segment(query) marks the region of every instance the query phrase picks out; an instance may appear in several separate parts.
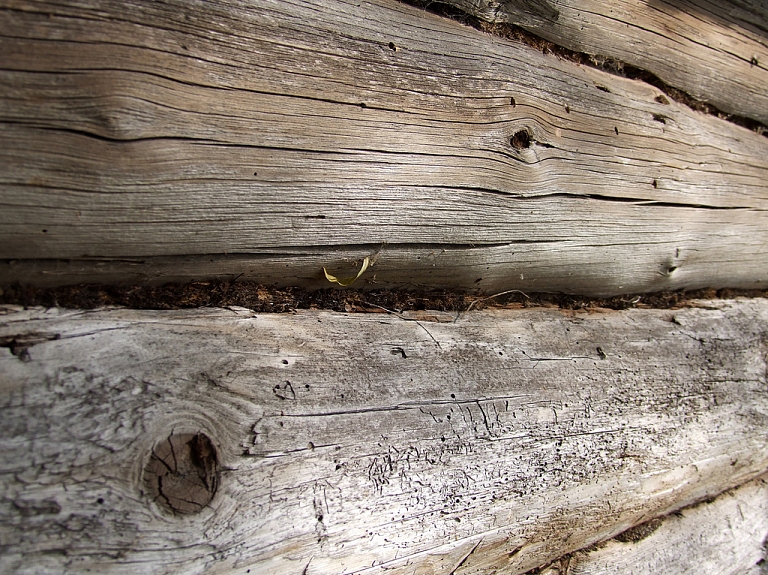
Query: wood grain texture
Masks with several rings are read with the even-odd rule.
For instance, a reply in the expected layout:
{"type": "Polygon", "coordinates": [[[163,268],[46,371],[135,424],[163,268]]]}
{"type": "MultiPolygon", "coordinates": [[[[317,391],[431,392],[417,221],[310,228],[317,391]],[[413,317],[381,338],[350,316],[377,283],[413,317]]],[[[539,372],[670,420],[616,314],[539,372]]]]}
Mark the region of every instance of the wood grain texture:
{"type": "Polygon", "coordinates": [[[590,0],[446,0],[450,4],[486,21],[516,24],[558,45],[579,52],[595,55],[596,64],[610,58],[650,72],[666,83],[726,112],[768,123],[768,7],[760,0],[732,0],[713,2],[698,0],[622,0],[610,2],[590,0]]]}
{"type": "Polygon", "coordinates": [[[160,312],[122,310],[82,311],[5,308],[0,327],[0,566],[2,572],[69,573],[262,573],[516,574],[610,537],[636,524],[748,481],[768,469],[768,372],[768,300],[702,301],[690,309],[566,312],[554,309],[492,311],[405,319],[391,315],[318,312],[257,316],[244,308],[160,312]],[[222,470],[214,500],[198,514],[173,516],[151,501],[142,472],[152,452],[172,433],[209,436],[222,470]]]}
{"type": "Polygon", "coordinates": [[[660,105],[656,88],[567,62],[394,1],[378,0],[360,5],[337,0],[318,2],[92,2],[70,3],[12,2],[0,10],[0,116],[4,145],[0,147],[0,254],[4,282],[137,281],[245,276],[266,283],[324,287],[323,266],[340,269],[385,246],[367,278],[381,286],[421,285],[497,291],[515,289],[606,295],[678,288],[768,286],[768,140],[745,129],[676,104],[660,105]],[[529,147],[514,148],[512,138],[522,132],[529,147]]]}
{"type": "Polygon", "coordinates": [[[640,540],[624,542],[613,540],[593,551],[576,553],[569,561],[567,575],[603,575],[621,573],[628,575],[654,574],[681,575],[708,573],[726,575],[761,575],[766,572],[763,566],[768,558],[764,544],[768,537],[768,478],[764,477],[720,496],[714,501],[683,510],[664,519],[655,531],[640,540]]]}

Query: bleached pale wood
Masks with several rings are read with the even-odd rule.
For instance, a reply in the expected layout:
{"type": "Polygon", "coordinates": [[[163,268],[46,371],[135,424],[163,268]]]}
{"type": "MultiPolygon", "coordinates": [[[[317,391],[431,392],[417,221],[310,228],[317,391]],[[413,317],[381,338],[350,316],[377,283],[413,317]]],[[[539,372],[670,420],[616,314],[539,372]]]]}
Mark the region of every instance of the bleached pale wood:
{"type": "Polygon", "coordinates": [[[407,320],[384,314],[349,315],[325,312],[257,316],[245,309],[159,312],[122,310],[84,311],[5,308],[0,333],[0,571],[47,573],[198,573],[325,574],[329,573],[458,574],[519,573],[614,535],[635,524],[748,481],[768,468],[768,408],[766,354],[768,300],[701,301],[692,309],[568,312],[552,309],[470,312],[458,317],[437,313],[438,322],[407,320]],[[199,515],[173,517],[154,506],[144,491],[141,473],[153,446],[172,432],[206,433],[218,450],[223,468],[219,492],[199,515]]]}
{"type": "Polygon", "coordinates": [[[592,0],[447,0],[449,4],[487,21],[516,24],[560,46],[597,56],[596,63],[608,57],[652,73],[668,84],[726,112],[768,123],[768,10],[765,3],[758,0],[732,0],[713,2],[701,0],[622,0],[607,2],[592,0]]]}
{"type": "Polygon", "coordinates": [[[567,575],[603,575],[620,573],[630,575],[664,574],[669,575],[697,575],[703,573],[725,575],[758,575],[766,571],[760,566],[768,559],[764,543],[768,537],[768,486],[764,477],[720,496],[710,503],[704,503],[668,516],[655,531],[641,540],[622,542],[613,540],[590,552],[578,552],[569,559],[567,575]]]}
{"type": "Polygon", "coordinates": [[[678,104],[659,105],[657,88],[573,64],[394,1],[254,2],[157,3],[93,2],[17,4],[0,12],[0,116],[4,145],[0,147],[0,253],[4,281],[45,284],[92,280],[151,281],[243,276],[260,282],[326,287],[322,266],[339,270],[384,247],[366,280],[382,285],[419,285],[485,289],[558,290],[598,295],[694,287],[768,287],[768,139],[678,104]],[[530,147],[518,150],[509,141],[520,130],[530,133],[530,147]]]}

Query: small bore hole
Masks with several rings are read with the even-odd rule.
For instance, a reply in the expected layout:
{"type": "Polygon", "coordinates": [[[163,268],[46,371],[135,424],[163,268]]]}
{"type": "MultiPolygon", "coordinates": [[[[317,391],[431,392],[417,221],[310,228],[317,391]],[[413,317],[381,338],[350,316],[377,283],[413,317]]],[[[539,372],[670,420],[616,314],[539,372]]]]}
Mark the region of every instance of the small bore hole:
{"type": "Polygon", "coordinates": [[[392,42],[389,42],[388,46],[390,50],[395,51],[399,50],[398,49],[396,45],[392,42]]]}
{"type": "Polygon", "coordinates": [[[514,97],[510,97],[510,103],[512,107],[515,107],[516,105],[516,101],[514,97]]]}
{"type": "Polygon", "coordinates": [[[618,135],[619,133],[619,131],[617,127],[614,127],[615,134],[618,135]]]}
{"type": "Polygon", "coordinates": [[[520,130],[514,134],[510,140],[511,146],[517,150],[521,150],[530,147],[531,143],[531,137],[527,130],[520,130]]]}
{"type": "Polygon", "coordinates": [[[654,179],[652,183],[653,187],[656,188],[658,187],[658,183],[656,179],[654,179]]]}
{"type": "Polygon", "coordinates": [[[570,113],[570,109],[569,104],[568,106],[566,103],[565,108],[566,113],[570,113]]]}

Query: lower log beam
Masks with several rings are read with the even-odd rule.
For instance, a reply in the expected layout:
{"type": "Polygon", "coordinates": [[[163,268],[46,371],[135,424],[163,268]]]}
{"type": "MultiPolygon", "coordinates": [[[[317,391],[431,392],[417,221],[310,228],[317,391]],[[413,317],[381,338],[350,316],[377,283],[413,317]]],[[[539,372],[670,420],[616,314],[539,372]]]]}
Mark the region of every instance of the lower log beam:
{"type": "Polygon", "coordinates": [[[603,575],[619,573],[661,573],[668,575],[711,573],[742,575],[764,575],[768,553],[764,545],[768,537],[768,476],[763,476],[739,488],[723,494],[711,502],[700,504],[673,514],[668,517],[646,523],[588,551],[578,552],[565,560],[568,575],[603,575]]]}
{"type": "Polygon", "coordinates": [[[2,572],[71,573],[93,570],[103,573],[447,573],[463,574],[520,573],[614,536],[635,525],[749,481],[768,469],[767,300],[699,301],[687,309],[574,312],[552,309],[483,311],[415,320],[386,314],[345,314],[315,311],[261,316],[243,308],[159,312],[118,309],[94,311],[5,307],[0,325],[0,566],[2,572]]]}

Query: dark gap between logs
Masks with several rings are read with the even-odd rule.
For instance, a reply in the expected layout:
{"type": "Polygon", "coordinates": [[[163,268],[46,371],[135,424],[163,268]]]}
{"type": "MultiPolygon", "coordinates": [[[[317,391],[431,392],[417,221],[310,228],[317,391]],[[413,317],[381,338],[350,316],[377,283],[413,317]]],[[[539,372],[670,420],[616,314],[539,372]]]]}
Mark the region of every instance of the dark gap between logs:
{"type": "Polygon", "coordinates": [[[768,290],[706,289],[617,296],[609,298],[591,298],[558,293],[523,293],[517,290],[497,296],[493,294],[460,292],[448,290],[344,289],[333,288],[311,291],[298,288],[274,288],[247,281],[199,281],[183,284],[168,284],[160,286],[114,285],[98,285],[92,284],[45,288],[15,285],[3,287],[0,291],[0,304],[88,309],[110,306],[122,306],[130,308],[163,310],[202,307],[218,307],[237,306],[251,309],[259,313],[283,313],[301,309],[321,309],[342,312],[369,312],[435,310],[453,312],[491,308],[518,308],[551,307],[566,309],[604,308],[618,310],[633,308],[647,308],[668,309],[688,306],[692,300],[743,297],[768,297],[768,290]]]}

